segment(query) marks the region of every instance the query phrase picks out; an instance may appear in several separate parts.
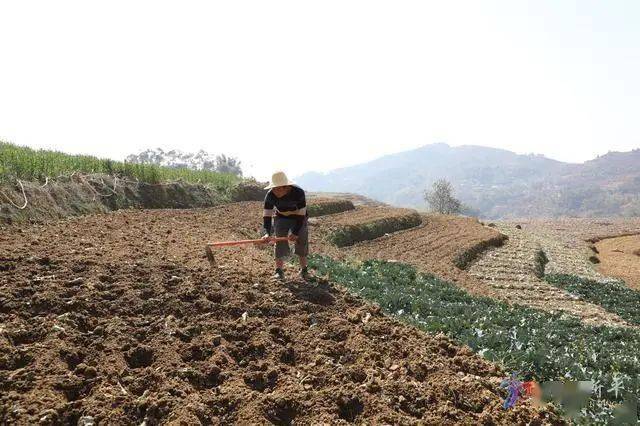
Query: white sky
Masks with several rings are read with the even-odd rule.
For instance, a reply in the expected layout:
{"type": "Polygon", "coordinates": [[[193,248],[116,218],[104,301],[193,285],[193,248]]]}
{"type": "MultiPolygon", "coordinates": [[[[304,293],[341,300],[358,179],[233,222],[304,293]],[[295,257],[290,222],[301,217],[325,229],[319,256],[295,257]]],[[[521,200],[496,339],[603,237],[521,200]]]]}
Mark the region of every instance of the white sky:
{"type": "Polygon", "coordinates": [[[240,157],[247,172],[263,179],[279,167],[294,175],[311,170],[326,170],[367,161],[379,156],[436,142],[493,146],[525,153],[534,152],[565,161],[583,161],[611,150],[629,150],[640,146],[640,1],[383,1],[134,1],[0,1],[0,138],[19,144],[121,159],[130,153],[154,147],[221,152],[240,157]]]}

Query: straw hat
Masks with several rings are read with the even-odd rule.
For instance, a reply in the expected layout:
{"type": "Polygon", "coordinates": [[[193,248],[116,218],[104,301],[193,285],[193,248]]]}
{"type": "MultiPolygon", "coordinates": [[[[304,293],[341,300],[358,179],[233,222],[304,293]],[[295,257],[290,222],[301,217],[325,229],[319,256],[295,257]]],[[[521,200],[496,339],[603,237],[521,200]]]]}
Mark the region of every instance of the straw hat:
{"type": "Polygon", "coordinates": [[[295,185],[295,182],[289,180],[284,172],[280,171],[278,171],[272,175],[271,184],[264,188],[265,189],[270,189],[276,187],[292,185],[295,185]]]}

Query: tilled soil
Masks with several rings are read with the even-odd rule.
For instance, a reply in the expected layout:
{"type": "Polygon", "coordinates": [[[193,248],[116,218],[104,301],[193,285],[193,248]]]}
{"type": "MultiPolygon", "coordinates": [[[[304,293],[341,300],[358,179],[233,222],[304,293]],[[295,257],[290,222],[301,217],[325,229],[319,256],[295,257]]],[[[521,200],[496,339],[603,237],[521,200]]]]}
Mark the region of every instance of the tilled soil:
{"type": "Polygon", "coordinates": [[[568,274],[597,281],[606,284],[617,280],[600,273],[596,265],[598,259],[592,244],[589,240],[598,240],[608,235],[617,235],[621,233],[633,233],[636,229],[640,230],[640,223],[634,219],[559,219],[557,220],[536,220],[521,222],[513,222],[508,225],[515,227],[518,223],[538,243],[548,259],[545,270],[546,274],[568,274]]]}
{"type": "Polygon", "coordinates": [[[624,235],[631,235],[640,234],[640,217],[634,218],[572,218],[550,219],[528,219],[512,222],[521,224],[523,228],[536,233],[540,233],[552,236],[556,239],[570,246],[587,241],[594,242],[604,239],[624,235]]]}
{"type": "Polygon", "coordinates": [[[605,310],[599,306],[582,300],[548,283],[539,277],[541,273],[537,256],[542,248],[536,236],[524,230],[516,228],[508,224],[499,224],[499,230],[510,237],[503,246],[489,251],[472,265],[468,271],[471,275],[491,286],[498,291],[498,298],[510,303],[515,303],[553,312],[565,312],[582,319],[584,322],[597,325],[624,326],[631,326],[618,316],[605,310]]]}
{"type": "Polygon", "coordinates": [[[600,261],[598,268],[601,273],[611,276],[617,277],[625,281],[626,284],[632,288],[640,290],[640,235],[635,235],[601,240],[596,245],[598,253],[597,257],[600,261]]]}
{"type": "Polygon", "coordinates": [[[442,336],[432,337],[383,315],[377,307],[357,299],[340,288],[320,280],[310,284],[291,278],[282,283],[271,280],[272,262],[269,250],[249,247],[216,251],[218,268],[210,269],[202,252],[205,241],[254,237],[261,220],[261,203],[239,203],[211,209],[188,210],[125,211],[66,220],[47,225],[5,228],[0,234],[0,424],[73,424],[93,420],[101,424],[292,424],[342,423],[447,424],[510,424],[539,423],[549,414],[526,403],[504,412],[497,384],[506,373],[442,336]]]}

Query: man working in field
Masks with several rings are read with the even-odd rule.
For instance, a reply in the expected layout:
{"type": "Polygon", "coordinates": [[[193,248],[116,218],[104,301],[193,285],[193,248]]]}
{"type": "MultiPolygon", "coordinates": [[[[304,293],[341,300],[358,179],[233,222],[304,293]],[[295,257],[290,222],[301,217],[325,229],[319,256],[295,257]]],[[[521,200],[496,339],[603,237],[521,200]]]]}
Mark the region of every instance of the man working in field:
{"type": "MultiPolygon", "coordinates": [[[[308,226],[306,204],[306,198],[304,190],[288,179],[284,172],[277,172],[273,174],[271,184],[264,189],[268,189],[264,203],[263,225],[264,233],[262,239],[266,242],[271,242],[273,228],[275,228],[275,237],[288,237],[290,241],[295,242],[295,253],[299,258],[301,270],[299,274],[305,281],[308,277],[307,263],[308,247],[308,226]],[[275,218],[272,225],[272,219],[275,214],[275,218]]],[[[277,241],[275,247],[276,271],[274,277],[280,280],[284,279],[284,259],[290,255],[290,249],[288,241],[277,241]]]]}

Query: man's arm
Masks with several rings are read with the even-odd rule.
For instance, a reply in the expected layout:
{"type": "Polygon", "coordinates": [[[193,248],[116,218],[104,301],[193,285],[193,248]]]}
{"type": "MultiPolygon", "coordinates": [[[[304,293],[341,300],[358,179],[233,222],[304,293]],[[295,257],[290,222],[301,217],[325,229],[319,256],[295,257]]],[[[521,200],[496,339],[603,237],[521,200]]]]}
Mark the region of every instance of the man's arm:
{"type": "Polygon", "coordinates": [[[296,223],[292,230],[292,234],[297,236],[299,233],[303,225],[307,214],[306,211],[306,196],[304,190],[300,189],[301,194],[299,200],[296,205],[297,209],[302,211],[300,215],[295,215],[296,223]]]}
{"type": "Polygon", "coordinates": [[[266,235],[271,235],[272,229],[272,219],[274,212],[274,204],[272,199],[271,201],[271,191],[269,191],[265,197],[263,217],[263,230],[266,235]]]}

